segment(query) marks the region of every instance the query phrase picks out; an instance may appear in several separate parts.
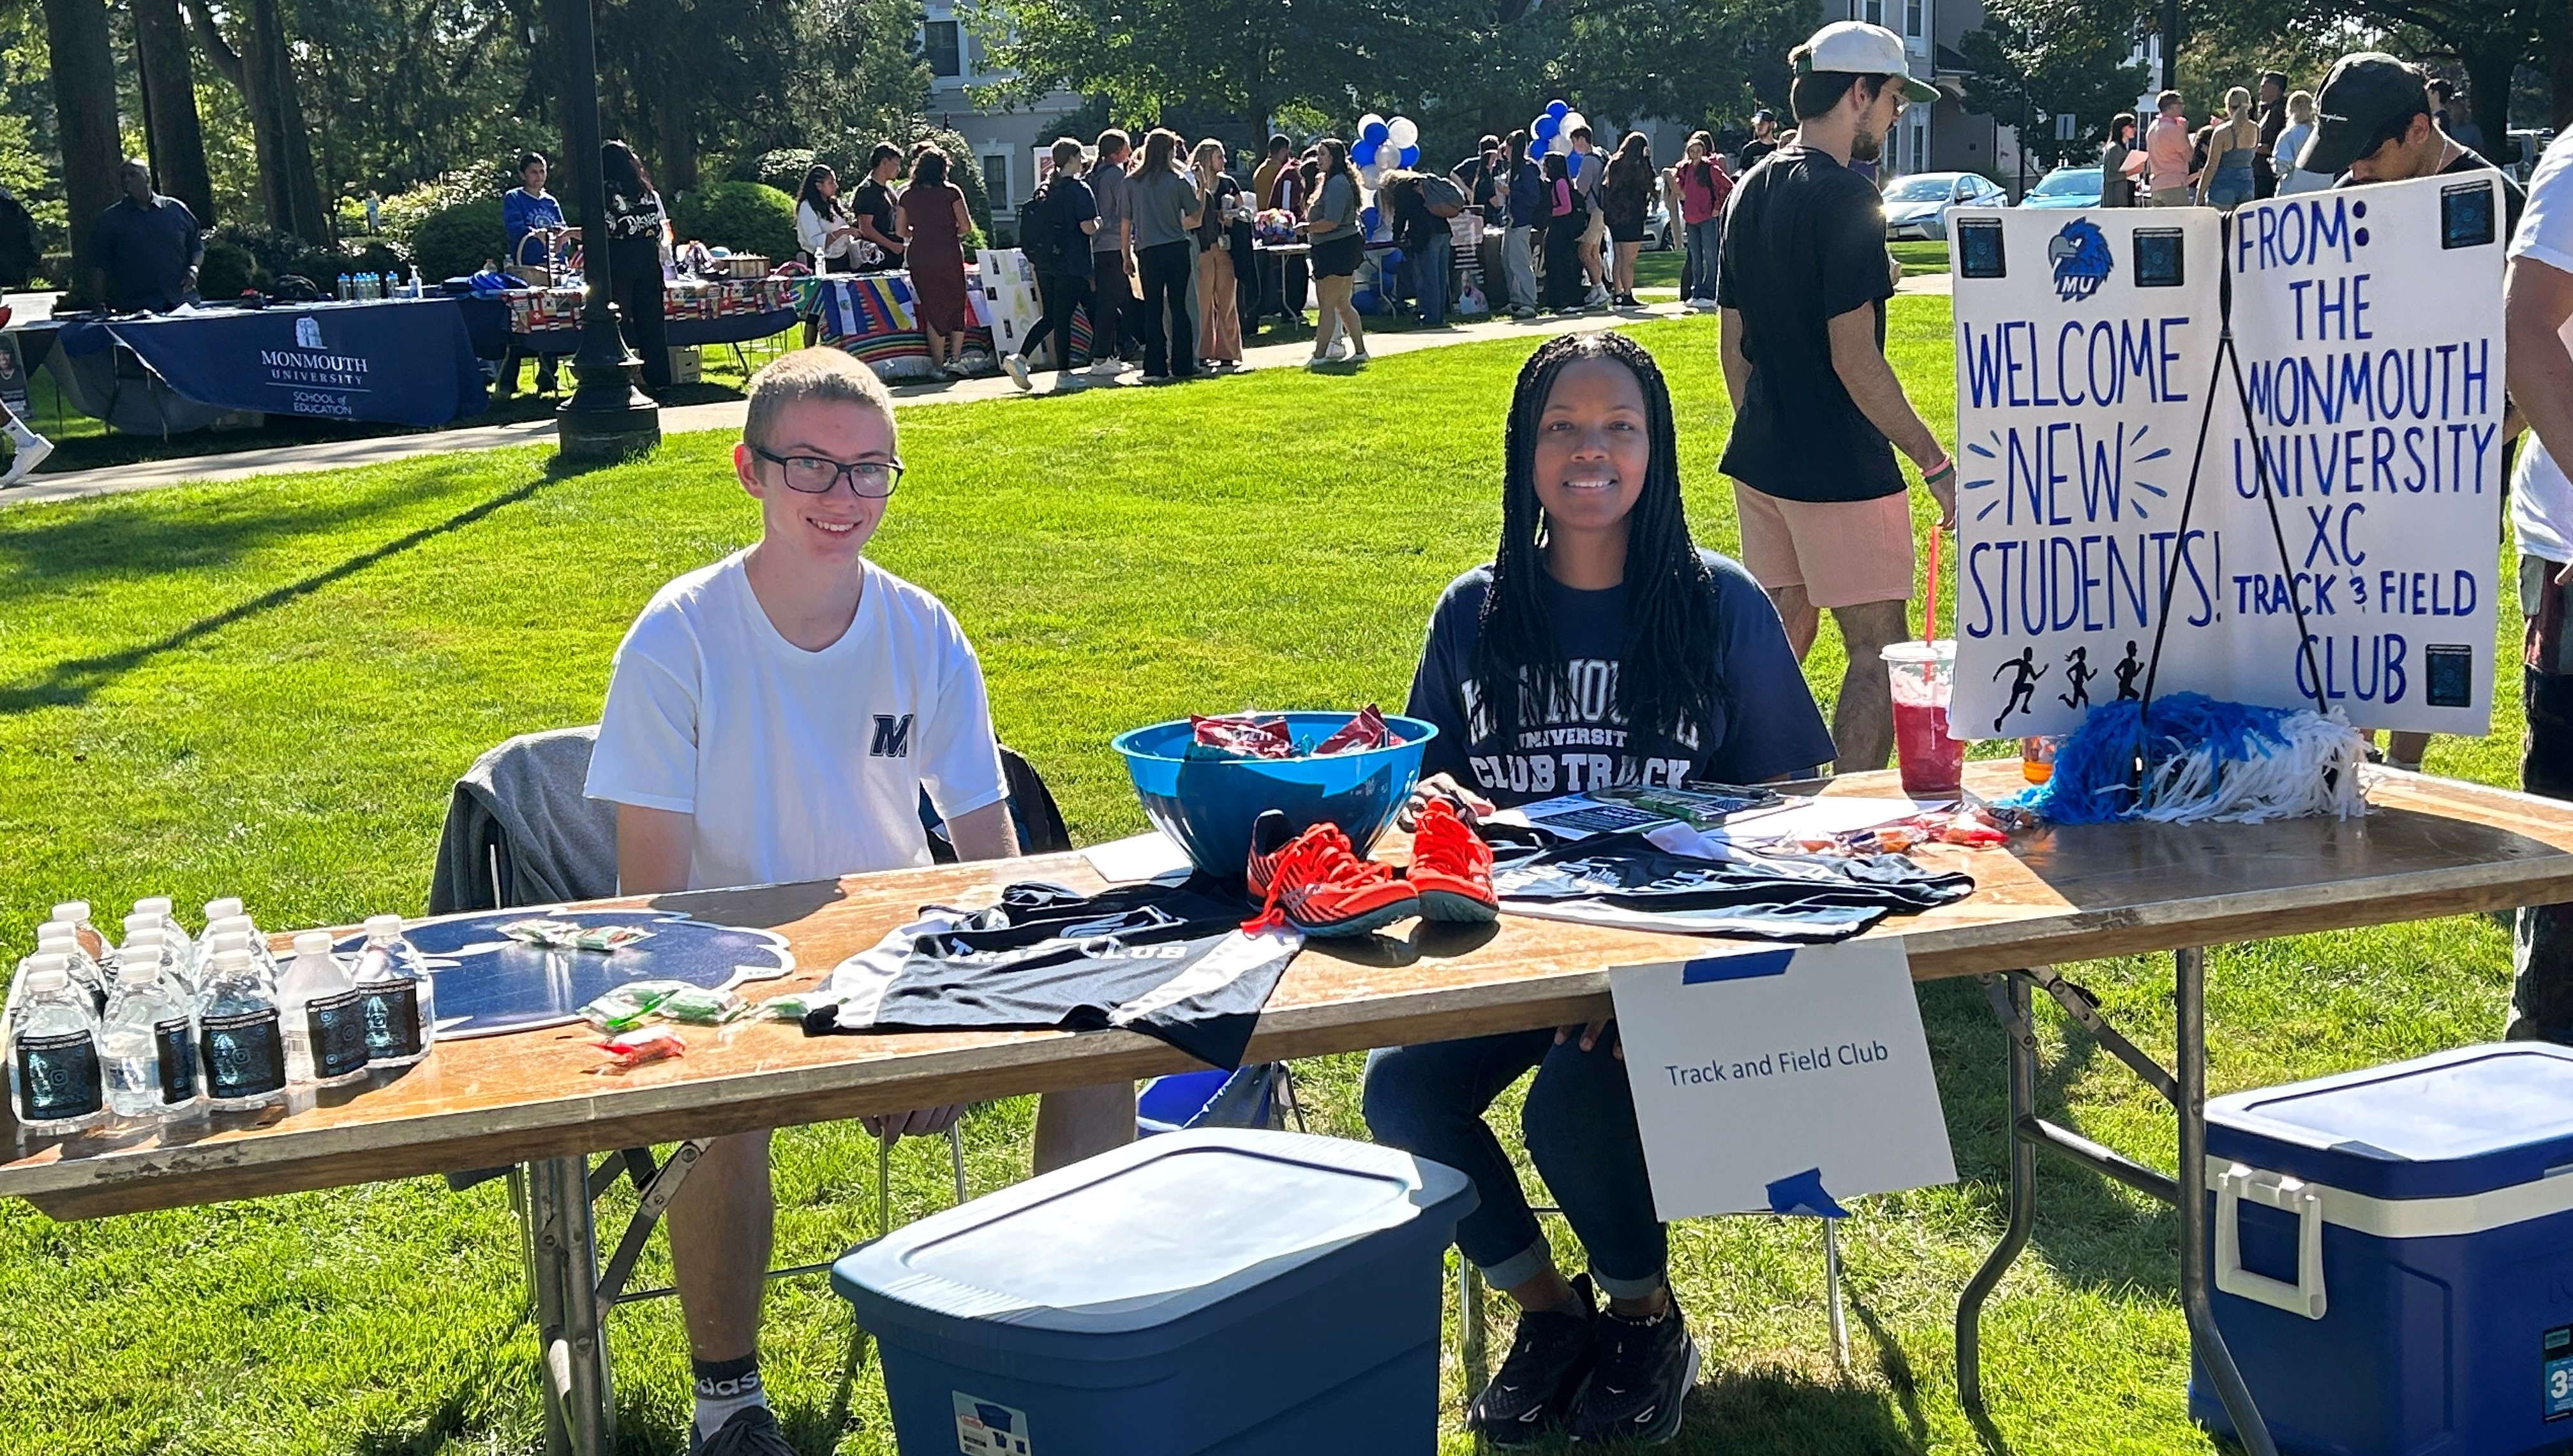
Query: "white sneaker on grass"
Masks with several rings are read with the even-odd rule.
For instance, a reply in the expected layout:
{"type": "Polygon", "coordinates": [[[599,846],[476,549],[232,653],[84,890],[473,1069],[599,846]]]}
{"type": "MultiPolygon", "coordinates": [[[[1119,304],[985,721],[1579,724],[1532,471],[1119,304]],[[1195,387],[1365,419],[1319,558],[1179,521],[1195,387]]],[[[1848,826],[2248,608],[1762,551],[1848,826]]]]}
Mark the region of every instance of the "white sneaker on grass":
{"type": "Polygon", "coordinates": [[[1004,368],[1017,386],[1024,391],[1031,391],[1033,387],[1027,363],[1023,356],[1015,352],[1004,356],[1001,362],[1004,368]]]}

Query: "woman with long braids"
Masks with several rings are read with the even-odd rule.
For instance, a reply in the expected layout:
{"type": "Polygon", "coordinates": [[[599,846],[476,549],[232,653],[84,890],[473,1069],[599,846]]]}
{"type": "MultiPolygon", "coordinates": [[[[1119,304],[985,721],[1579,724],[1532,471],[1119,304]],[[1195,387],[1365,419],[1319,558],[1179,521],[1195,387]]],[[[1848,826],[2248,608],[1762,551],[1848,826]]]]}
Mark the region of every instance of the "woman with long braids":
{"type": "MultiPolygon", "coordinates": [[[[1546,797],[1613,786],[1766,781],[1831,760],[1834,748],[1768,597],[1739,564],[1694,545],[1684,517],[1669,389],[1650,353],[1621,334],[1560,336],[1539,347],[1520,372],[1507,423],[1502,536],[1493,562],[1457,577],[1436,606],[1405,712],[1437,725],[1408,814],[1441,797],[1469,816],[1546,797]]],[[[1613,1023],[1381,1050],[1367,1064],[1363,1112],[1377,1140],[1466,1170],[1481,1201],[1456,1229],[1459,1251],[1521,1307],[1515,1336],[1502,1370],[1467,1409],[1467,1425],[1506,1446],[1526,1443],[1566,1426],[1577,1441],[1619,1434],[1656,1442],[1676,1433],[1698,1358],[1666,1279],[1666,1256],[1613,1023]],[[1508,1156],[1483,1116],[1491,1101],[1533,1068],[1522,1120],[1528,1152],[1588,1253],[1589,1271],[1567,1279],[1557,1266],[1508,1156]]]]}

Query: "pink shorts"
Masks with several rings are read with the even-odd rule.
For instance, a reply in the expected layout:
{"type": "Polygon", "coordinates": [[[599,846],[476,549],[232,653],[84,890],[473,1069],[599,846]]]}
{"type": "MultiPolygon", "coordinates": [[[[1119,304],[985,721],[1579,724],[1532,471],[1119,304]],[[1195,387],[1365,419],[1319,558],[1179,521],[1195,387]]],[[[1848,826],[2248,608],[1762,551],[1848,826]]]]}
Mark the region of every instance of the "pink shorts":
{"type": "Polygon", "coordinates": [[[1767,590],[1801,585],[1814,607],[1834,608],[1880,601],[1909,601],[1914,591],[1915,553],[1908,491],[1860,501],[1808,502],[1770,496],[1738,481],[1734,482],[1744,565],[1767,590]]]}

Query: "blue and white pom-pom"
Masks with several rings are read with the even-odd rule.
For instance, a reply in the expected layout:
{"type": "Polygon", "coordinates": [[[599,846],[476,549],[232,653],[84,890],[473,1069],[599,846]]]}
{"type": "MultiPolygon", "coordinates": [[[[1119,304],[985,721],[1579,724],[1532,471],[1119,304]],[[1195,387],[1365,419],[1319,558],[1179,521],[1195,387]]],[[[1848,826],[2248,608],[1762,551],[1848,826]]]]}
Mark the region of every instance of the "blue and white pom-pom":
{"type": "Polygon", "coordinates": [[[2081,824],[2131,820],[2176,823],[2212,821],[2246,823],[2301,817],[2354,817],[2366,813],[2358,774],[2367,746],[2364,738],[2337,715],[2224,702],[2191,692],[2154,699],[2147,715],[2140,701],[2101,703],[2058,748],[2050,780],[2011,801],[2054,824],[2081,824]],[[2138,792],[2138,760],[2146,766],[2138,792]]]}

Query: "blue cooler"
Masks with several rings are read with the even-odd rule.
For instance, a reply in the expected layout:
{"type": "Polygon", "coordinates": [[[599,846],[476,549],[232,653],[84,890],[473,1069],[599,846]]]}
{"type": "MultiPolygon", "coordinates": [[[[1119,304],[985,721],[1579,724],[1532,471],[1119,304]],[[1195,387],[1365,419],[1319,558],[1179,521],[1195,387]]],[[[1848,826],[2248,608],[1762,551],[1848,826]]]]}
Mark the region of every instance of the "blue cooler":
{"type": "MultiPolygon", "coordinates": [[[[2214,1318],[2280,1451],[2317,1456],[2508,1456],[2573,1448],[2573,1050],[2530,1042],[2467,1048],[2373,1070],[2211,1099],[2206,1108],[2214,1318]]],[[[2201,1368],[2189,1382],[2190,1411],[2201,1424],[2230,1435],[2232,1429],[2201,1368]]]]}
{"type": "Polygon", "coordinates": [[[927,1218],[854,1250],[833,1267],[833,1282],[878,1339],[898,1445],[903,1452],[1006,1456],[1303,1456],[1337,1450],[1428,1455],[1436,1450],[1444,1250],[1476,1195],[1461,1172],[1383,1146],[1285,1132],[1239,1129],[1171,1132],[1098,1156],[927,1218]]]}

